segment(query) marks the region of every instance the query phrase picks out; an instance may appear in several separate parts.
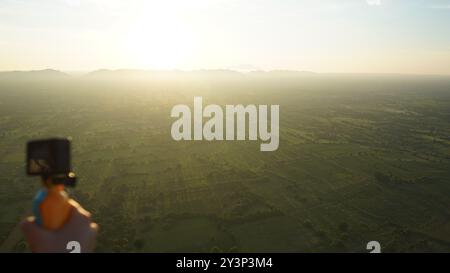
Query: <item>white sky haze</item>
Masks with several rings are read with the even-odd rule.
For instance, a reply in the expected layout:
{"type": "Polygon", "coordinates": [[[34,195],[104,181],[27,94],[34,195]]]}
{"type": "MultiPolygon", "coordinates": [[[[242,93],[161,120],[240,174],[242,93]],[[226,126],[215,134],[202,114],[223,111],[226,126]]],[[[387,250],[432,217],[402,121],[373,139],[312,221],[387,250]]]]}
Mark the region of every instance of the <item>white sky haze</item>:
{"type": "Polygon", "coordinates": [[[309,70],[318,72],[399,73],[450,74],[450,0],[322,0],[172,0],[160,1],[126,0],[0,0],[0,70],[25,70],[51,68],[63,70],[92,70],[101,68],[176,69],[210,69],[234,67],[244,64],[266,70],[275,69],[309,70]]]}

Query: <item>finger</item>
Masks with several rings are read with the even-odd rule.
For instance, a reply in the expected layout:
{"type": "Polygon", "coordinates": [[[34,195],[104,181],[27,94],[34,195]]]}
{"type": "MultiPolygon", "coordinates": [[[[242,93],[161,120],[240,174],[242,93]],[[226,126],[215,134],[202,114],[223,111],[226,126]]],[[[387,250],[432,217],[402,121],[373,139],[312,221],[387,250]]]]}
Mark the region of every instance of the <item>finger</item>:
{"type": "Polygon", "coordinates": [[[95,248],[96,244],[96,238],[98,233],[99,227],[96,223],[91,223],[90,226],[90,230],[87,242],[88,242],[88,247],[85,252],[91,253],[95,248]]]}
{"type": "Polygon", "coordinates": [[[23,233],[27,236],[32,236],[48,233],[48,231],[47,231],[37,224],[35,220],[35,217],[31,216],[25,219],[20,223],[20,227],[23,233]]]}
{"type": "Polygon", "coordinates": [[[73,227],[74,228],[79,228],[82,226],[86,228],[89,227],[90,223],[92,222],[90,216],[83,212],[83,211],[73,207],[71,211],[70,217],[68,221],[65,225],[65,227],[69,228],[73,227]]]}
{"type": "Polygon", "coordinates": [[[94,223],[91,223],[90,226],[91,230],[95,232],[96,233],[98,233],[99,229],[99,228],[98,224],[94,223]]]}
{"type": "Polygon", "coordinates": [[[25,218],[20,224],[20,227],[23,233],[26,235],[34,232],[35,226],[35,218],[32,216],[25,218]]]}
{"type": "Polygon", "coordinates": [[[48,238],[49,232],[42,228],[35,222],[35,218],[33,217],[29,217],[25,219],[20,223],[20,227],[32,252],[39,252],[39,249],[44,249],[45,243],[48,241],[49,237],[48,238]]]}
{"type": "Polygon", "coordinates": [[[70,205],[76,209],[80,213],[84,215],[89,218],[91,217],[91,213],[84,209],[79,203],[72,199],[69,200],[70,205]]]}

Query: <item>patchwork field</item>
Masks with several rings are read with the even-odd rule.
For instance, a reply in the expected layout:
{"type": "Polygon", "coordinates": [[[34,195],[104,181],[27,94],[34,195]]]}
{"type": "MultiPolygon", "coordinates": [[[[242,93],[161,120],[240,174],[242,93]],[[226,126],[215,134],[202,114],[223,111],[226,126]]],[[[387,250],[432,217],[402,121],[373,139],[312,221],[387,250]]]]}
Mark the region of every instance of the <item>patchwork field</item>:
{"type": "Polygon", "coordinates": [[[90,211],[101,228],[97,246],[99,252],[366,252],[367,241],[378,240],[384,252],[449,252],[450,246],[450,78],[433,76],[341,75],[262,73],[239,74],[225,71],[205,72],[187,76],[183,74],[133,77],[123,72],[113,71],[81,77],[29,78],[24,74],[0,78],[0,251],[28,252],[16,224],[31,211],[32,198],[40,187],[39,178],[25,176],[25,145],[28,140],[56,136],[71,136],[73,143],[73,167],[79,178],[77,187],[69,190],[71,195],[90,211]],[[260,141],[173,141],[170,134],[171,122],[170,111],[175,104],[192,104],[195,95],[202,96],[204,104],[280,104],[280,144],[278,151],[262,153],[259,149],[260,141]]]}

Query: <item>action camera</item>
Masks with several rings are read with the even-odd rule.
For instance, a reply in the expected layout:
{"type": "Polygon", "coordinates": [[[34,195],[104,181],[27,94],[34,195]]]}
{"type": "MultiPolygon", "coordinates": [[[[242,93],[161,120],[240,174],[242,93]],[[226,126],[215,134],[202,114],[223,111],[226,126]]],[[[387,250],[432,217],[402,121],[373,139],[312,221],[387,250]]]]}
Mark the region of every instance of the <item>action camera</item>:
{"type": "Polygon", "coordinates": [[[34,176],[51,177],[54,184],[62,184],[70,186],[74,186],[76,182],[76,178],[71,169],[70,140],[63,138],[51,138],[53,139],[36,140],[27,142],[27,152],[26,171],[28,175],[34,176]]]}

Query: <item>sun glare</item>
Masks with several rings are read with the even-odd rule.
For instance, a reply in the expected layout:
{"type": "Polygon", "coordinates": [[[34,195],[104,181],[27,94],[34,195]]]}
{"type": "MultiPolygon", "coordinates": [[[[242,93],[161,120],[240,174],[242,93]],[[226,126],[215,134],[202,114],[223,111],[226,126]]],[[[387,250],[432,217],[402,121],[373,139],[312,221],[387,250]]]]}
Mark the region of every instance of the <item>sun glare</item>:
{"type": "Polygon", "coordinates": [[[160,69],[172,69],[184,66],[192,54],[193,44],[192,32],[179,20],[173,16],[153,14],[149,14],[143,18],[138,20],[128,33],[127,44],[127,48],[136,66],[141,68],[160,69]]]}

